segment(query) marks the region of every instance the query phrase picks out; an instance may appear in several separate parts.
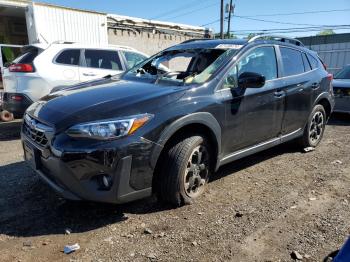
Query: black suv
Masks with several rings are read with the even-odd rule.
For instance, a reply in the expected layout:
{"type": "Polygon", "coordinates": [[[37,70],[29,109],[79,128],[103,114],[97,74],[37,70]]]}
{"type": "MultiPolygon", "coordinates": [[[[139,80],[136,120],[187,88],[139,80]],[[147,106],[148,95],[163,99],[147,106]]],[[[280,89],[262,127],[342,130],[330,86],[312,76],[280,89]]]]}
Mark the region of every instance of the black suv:
{"type": "Polygon", "coordinates": [[[282,37],[260,36],[249,40],[191,40],[169,48],[144,61],[123,74],[71,87],[52,93],[30,106],[26,112],[22,128],[22,137],[26,160],[49,185],[68,199],[121,203],[145,197],[155,193],[160,200],[177,205],[188,204],[202,193],[210,175],[224,164],[290,140],[296,139],[302,147],[316,147],[321,140],[326,122],[332,111],[334,104],[331,82],[332,76],[327,73],[316,53],[307,49],[297,40],[282,37]]]}

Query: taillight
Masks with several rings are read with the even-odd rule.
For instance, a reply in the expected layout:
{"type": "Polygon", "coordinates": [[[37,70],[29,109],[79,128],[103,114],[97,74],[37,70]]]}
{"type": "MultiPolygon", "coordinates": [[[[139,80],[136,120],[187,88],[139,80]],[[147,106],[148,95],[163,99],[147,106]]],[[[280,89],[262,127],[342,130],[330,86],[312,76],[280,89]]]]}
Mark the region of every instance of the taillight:
{"type": "Polygon", "coordinates": [[[13,100],[18,101],[22,101],[23,97],[18,95],[12,95],[10,98],[13,100]]]}
{"type": "Polygon", "coordinates": [[[32,65],[30,64],[13,64],[9,66],[9,71],[12,72],[34,72],[34,69],[32,65]]]}

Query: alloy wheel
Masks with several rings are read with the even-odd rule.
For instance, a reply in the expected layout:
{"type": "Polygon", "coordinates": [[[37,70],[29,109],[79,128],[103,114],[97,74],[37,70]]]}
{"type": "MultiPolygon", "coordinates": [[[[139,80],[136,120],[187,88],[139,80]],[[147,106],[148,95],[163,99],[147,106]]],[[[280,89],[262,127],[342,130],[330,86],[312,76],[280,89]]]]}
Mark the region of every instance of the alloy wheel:
{"type": "Polygon", "coordinates": [[[321,138],[324,126],[324,117],[322,113],[323,112],[318,111],[313,115],[309,130],[309,135],[310,141],[314,144],[316,144],[320,139],[321,138]]]}
{"type": "Polygon", "coordinates": [[[189,197],[194,198],[200,195],[203,191],[208,178],[209,170],[209,155],[207,149],[204,145],[199,145],[193,150],[188,160],[187,165],[184,176],[184,184],[185,192],[189,197]]]}

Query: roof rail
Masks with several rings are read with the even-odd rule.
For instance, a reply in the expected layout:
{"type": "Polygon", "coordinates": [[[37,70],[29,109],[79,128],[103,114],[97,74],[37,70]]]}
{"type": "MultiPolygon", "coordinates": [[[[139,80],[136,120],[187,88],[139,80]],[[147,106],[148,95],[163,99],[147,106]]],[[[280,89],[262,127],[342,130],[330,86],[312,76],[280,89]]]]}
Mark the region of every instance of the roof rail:
{"type": "Polygon", "coordinates": [[[60,40],[55,40],[57,41],[54,41],[50,44],[74,44],[75,42],[60,40]]]}
{"type": "Polygon", "coordinates": [[[282,36],[270,35],[259,35],[255,36],[248,41],[249,43],[258,40],[273,40],[277,41],[290,43],[299,46],[304,46],[304,44],[300,41],[296,39],[289,37],[282,36]]]}
{"type": "Polygon", "coordinates": [[[209,40],[214,40],[211,38],[195,38],[187,40],[186,40],[180,43],[182,44],[196,41],[209,40]]]}
{"type": "Polygon", "coordinates": [[[110,47],[122,49],[132,51],[137,51],[135,48],[127,46],[120,45],[116,45],[110,44],[108,46],[110,47]]]}

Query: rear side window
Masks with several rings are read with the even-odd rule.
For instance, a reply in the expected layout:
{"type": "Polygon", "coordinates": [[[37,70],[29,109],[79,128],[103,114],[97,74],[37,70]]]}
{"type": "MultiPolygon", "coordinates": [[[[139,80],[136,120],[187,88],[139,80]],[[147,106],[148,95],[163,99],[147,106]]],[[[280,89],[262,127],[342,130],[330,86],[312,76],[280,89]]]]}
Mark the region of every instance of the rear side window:
{"type": "Polygon", "coordinates": [[[308,59],[310,62],[312,69],[314,69],[319,68],[320,64],[318,60],[309,54],[307,54],[308,59]]]}
{"type": "Polygon", "coordinates": [[[101,69],[118,70],[123,70],[122,67],[119,57],[118,53],[117,51],[107,50],[97,50],[87,49],[89,50],[85,50],[85,57],[86,67],[93,68],[101,69]]]}
{"type": "Polygon", "coordinates": [[[63,51],[57,56],[57,57],[55,62],[59,64],[72,65],[79,65],[80,55],[80,49],[68,49],[63,51]]]}
{"type": "Polygon", "coordinates": [[[284,76],[290,76],[300,74],[304,72],[304,65],[303,61],[302,54],[301,52],[294,49],[281,47],[280,50],[281,50],[282,60],[284,71],[284,76]]]}
{"type": "Polygon", "coordinates": [[[309,62],[307,58],[305,53],[303,53],[302,56],[304,64],[305,72],[310,71],[312,70],[309,62]]]}
{"type": "Polygon", "coordinates": [[[133,68],[133,67],[141,62],[147,58],[147,57],[137,53],[125,51],[123,51],[124,56],[127,63],[127,69],[129,69],[133,68]]]}
{"type": "Polygon", "coordinates": [[[14,60],[13,59],[13,63],[17,63],[28,64],[33,63],[34,59],[36,58],[39,53],[39,49],[37,48],[31,48],[29,49],[25,49],[23,53],[14,60]]]}

